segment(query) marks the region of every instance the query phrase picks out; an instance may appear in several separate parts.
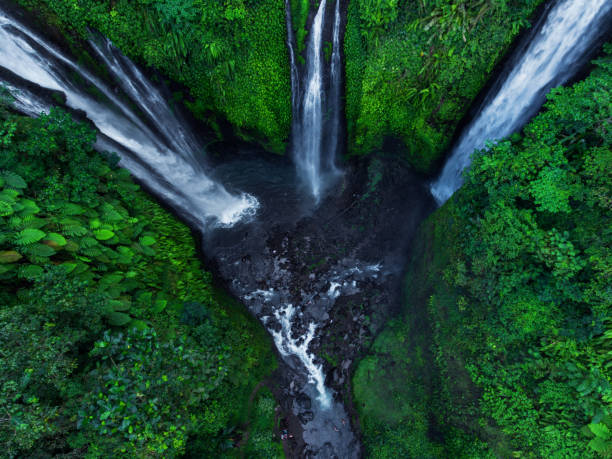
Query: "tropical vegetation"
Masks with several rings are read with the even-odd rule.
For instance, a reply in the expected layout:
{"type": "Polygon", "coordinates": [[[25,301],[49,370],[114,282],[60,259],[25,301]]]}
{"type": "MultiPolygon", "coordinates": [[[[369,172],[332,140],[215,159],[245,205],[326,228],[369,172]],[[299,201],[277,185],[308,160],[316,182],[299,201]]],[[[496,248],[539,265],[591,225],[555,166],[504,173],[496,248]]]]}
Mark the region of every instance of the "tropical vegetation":
{"type": "Polygon", "coordinates": [[[13,115],[3,105],[0,114],[0,442],[7,457],[179,457],[214,457],[239,455],[239,451],[259,451],[266,458],[280,454],[274,435],[274,398],[262,395],[257,401],[257,410],[247,410],[255,387],[271,373],[276,363],[270,340],[258,323],[231,299],[217,290],[197,259],[190,231],[144,193],[110,153],[104,157],[91,149],[96,132],[58,108],[36,119],[13,115]],[[257,421],[255,433],[245,442],[240,442],[253,415],[257,421]]]}
{"type": "Polygon", "coordinates": [[[426,173],[431,172],[439,162],[441,154],[447,149],[455,129],[519,32],[529,26],[529,19],[542,0],[354,0],[349,2],[344,44],[346,59],[346,105],[349,154],[368,154],[382,149],[395,151],[404,156],[416,170],[426,173]]]}
{"type": "Polygon", "coordinates": [[[571,87],[552,90],[543,112],[519,133],[475,155],[464,186],[449,202],[427,220],[420,231],[406,281],[407,301],[404,315],[391,323],[378,339],[355,373],[354,389],[363,422],[366,446],[373,457],[609,457],[612,453],[612,362],[611,356],[612,273],[612,132],[612,46],[608,46],[589,77],[571,87]]]}

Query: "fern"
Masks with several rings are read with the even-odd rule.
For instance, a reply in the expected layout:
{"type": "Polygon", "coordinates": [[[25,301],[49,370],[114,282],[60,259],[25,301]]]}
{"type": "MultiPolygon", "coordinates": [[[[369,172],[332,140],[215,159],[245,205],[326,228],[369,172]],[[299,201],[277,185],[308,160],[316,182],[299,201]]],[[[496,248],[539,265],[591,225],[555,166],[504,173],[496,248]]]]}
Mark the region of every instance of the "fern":
{"type": "Polygon", "coordinates": [[[99,245],[98,241],[94,238],[90,236],[85,236],[87,237],[83,237],[80,241],[80,247],[84,249],[90,248],[99,245]]]}
{"type": "Polygon", "coordinates": [[[81,215],[85,212],[84,208],[76,204],[72,203],[62,203],[60,207],[61,213],[64,215],[72,216],[75,215],[81,215]]]}
{"type": "Polygon", "coordinates": [[[34,215],[40,212],[40,209],[34,201],[27,199],[21,199],[18,204],[20,208],[16,209],[20,216],[24,217],[34,215]]]}
{"type": "Polygon", "coordinates": [[[111,205],[105,202],[102,206],[102,221],[106,223],[112,223],[117,222],[123,220],[123,216],[111,205]]]}
{"type": "Polygon", "coordinates": [[[17,233],[15,240],[15,243],[23,246],[32,244],[39,241],[44,237],[45,237],[46,233],[38,229],[34,228],[27,228],[17,233]]]}
{"type": "Polygon", "coordinates": [[[29,259],[34,262],[45,262],[47,258],[52,256],[56,253],[54,249],[44,244],[36,243],[25,247],[24,250],[29,259]]]}
{"type": "Polygon", "coordinates": [[[63,225],[62,228],[63,233],[67,235],[72,237],[75,236],[82,236],[88,233],[88,230],[84,227],[80,225],[76,224],[74,225],[63,225]]]}
{"type": "Polygon", "coordinates": [[[4,186],[16,189],[22,189],[27,188],[27,184],[23,178],[17,174],[11,171],[6,170],[0,172],[0,176],[4,179],[4,186]]]}
{"type": "Polygon", "coordinates": [[[10,202],[5,201],[0,198],[0,217],[6,217],[13,214],[14,212],[13,207],[10,202]]]}
{"type": "Polygon", "coordinates": [[[88,248],[81,248],[80,252],[89,257],[97,257],[103,254],[99,247],[90,247],[88,248]]]}

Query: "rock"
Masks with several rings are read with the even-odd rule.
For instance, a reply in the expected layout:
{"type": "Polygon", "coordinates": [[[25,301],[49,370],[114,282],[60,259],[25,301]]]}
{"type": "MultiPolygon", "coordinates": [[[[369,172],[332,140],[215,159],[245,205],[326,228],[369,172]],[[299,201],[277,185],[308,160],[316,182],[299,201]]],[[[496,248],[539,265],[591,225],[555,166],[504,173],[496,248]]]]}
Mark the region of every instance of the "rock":
{"type": "Polygon", "coordinates": [[[304,411],[298,415],[298,417],[303,424],[305,424],[313,420],[314,418],[314,413],[311,411],[304,411]]]}
{"type": "Polygon", "coordinates": [[[303,410],[310,410],[312,404],[311,400],[306,394],[302,393],[301,393],[296,397],[295,402],[300,409],[303,410]]]}

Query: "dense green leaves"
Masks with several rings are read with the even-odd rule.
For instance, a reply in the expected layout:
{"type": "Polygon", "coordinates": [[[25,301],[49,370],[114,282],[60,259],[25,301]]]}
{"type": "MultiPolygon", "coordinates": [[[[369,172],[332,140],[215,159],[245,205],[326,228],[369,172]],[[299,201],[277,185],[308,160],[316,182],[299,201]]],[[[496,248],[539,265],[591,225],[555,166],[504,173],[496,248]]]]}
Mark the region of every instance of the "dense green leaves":
{"type": "Polygon", "coordinates": [[[485,84],[494,66],[503,56],[504,52],[520,30],[528,25],[527,19],[542,0],[440,0],[432,1],[384,0],[354,0],[349,3],[344,46],[346,59],[346,105],[349,154],[366,154],[382,149],[387,138],[395,139],[393,150],[401,150],[412,166],[423,172],[430,172],[449,142],[457,124],[467,111],[471,102],[485,84]]]}
{"type": "MultiPolygon", "coordinates": [[[[245,422],[247,414],[242,410],[252,390],[274,364],[270,344],[260,326],[215,291],[196,258],[190,232],[137,188],[126,173],[92,150],[93,131],[57,109],[37,119],[10,116],[0,109],[0,118],[5,115],[16,128],[0,148],[0,322],[0,443],[8,457],[46,457],[57,453],[89,458],[140,457],[178,457],[195,442],[211,457],[219,457],[224,431],[245,422]],[[181,320],[185,314],[196,317],[188,323],[181,320]]],[[[270,430],[264,448],[275,448],[270,430]]]]}
{"type": "MultiPolygon", "coordinates": [[[[158,69],[171,79],[186,86],[188,93],[176,92],[177,99],[183,99],[196,115],[208,123],[222,137],[221,126],[226,119],[233,125],[235,134],[244,138],[257,140],[273,151],[283,154],[289,134],[291,118],[290,83],[283,0],[118,0],[17,0],[39,15],[43,12],[47,21],[59,25],[64,32],[84,38],[89,38],[88,27],[93,27],[108,37],[131,58],[158,69]]],[[[81,56],[84,52],[79,46],[74,53],[81,56]]]]}
{"type": "MultiPolygon", "coordinates": [[[[590,77],[572,87],[553,90],[544,109],[522,132],[474,156],[464,187],[425,223],[415,248],[407,284],[409,310],[405,318],[382,334],[371,356],[360,364],[355,377],[355,394],[362,403],[367,445],[373,448],[380,440],[377,433],[384,415],[376,412],[376,390],[363,383],[371,380],[373,387],[382,384],[376,374],[387,368],[399,368],[406,375],[400,399],[414,409],[402,415],[403,424],[415,425],[423,417],[429,420],[423,443],[435,441],[445,448],[447,457],[609,457],[612,453],[612,292],[610,277],[612,270],[612,138],[610,129],[612,117],[612,47],[608,47],[590,77]],[[417,362],[428,352],[437,368],[429,406],[420,406],[409,397],[421,390],[424,378],[417,362]],[[416,332],[413,342],[429,344],[420,349],[382,340],[386,334],[395,332],[404,337],[416,332]],[[415,365],[416,371],[404,370],[415,365]]],[[[389,405],[386,417],[399,413],[401,405],[389,405]]],[[[390,436],[403,432],[402,423],[396,421],[390,436]]]]}

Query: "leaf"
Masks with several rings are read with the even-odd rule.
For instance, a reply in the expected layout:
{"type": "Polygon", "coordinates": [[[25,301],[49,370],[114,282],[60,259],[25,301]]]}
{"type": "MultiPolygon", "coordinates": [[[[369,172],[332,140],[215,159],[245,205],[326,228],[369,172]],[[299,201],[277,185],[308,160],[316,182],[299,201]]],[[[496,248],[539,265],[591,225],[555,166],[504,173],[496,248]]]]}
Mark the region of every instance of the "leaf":
{"type": "Polygon", "coordinates": [[[71,273],[77,266],[77,264],[76,263],[64,262],[66,263],[63,263],[59,266],[63,266],[67,273],[71,273]]]}
{"type": "Polygon", "coordinates": [[[106,229],[101,229],[99,230],[94,231],[94,235],[98,240],[105,241],[110,239],[116,235],[113,231],[106,229]]]}
{"type": "Polygon", "coordinates": [[[0,197],[0,217],[5,217],[13,214],[14,212],[11,203],[4,200],[0,197]]]}
{"type": "Polygon", "coordinates": [[[23,178],[17,174],[11,171],[2,171],[0,174],[4,180],[6,186],[17,189],[22,189],[27,188],[27,184],[23,178]]]}
{"type": "Polygon", "coordinates": [[[602,439],[606,440],[610,439],[611,434],[609,429],[605,424],[601,423],[592,423],[588,425],[588,426],[592,433],[598,437],[602,439]]]}
{"type": "Polygon", "coordinates": [[[46,244],[54,248],[58,247],[62,247],[66,245],[67,243],[66,239],[61,235],[57,233],[48,233],[45,237],[42,242],[46,243],[50,242],[54,244],[46,244]]]}
{"type": "Polygon", "coordinates": [[[596,437],[591,440],[588,444],[590,448],[598,453],[602,454],[602,455],[608,452],[612,449],[612,445],[607,441],[599,437],[596,437]]]}
{"type": "Polygon", "coordinates": [[[112,307],[114,311],[127,311],[130,309],[131,303],[128,298],[127,300],[110,300],[110,303],[109,303],[112,307]]]}
{"type": "Polygon", "coordinates": [[[87,234],[88,230],[84,227],[79,224],[62,224],[62,229],[65,234],[69,236],[82,236],[86,234],[87,234]]]}
{"type": "Polygon", "coordinates": [[[167,304],[167,300],[157,299],[155,302],[153,308],[152,306],[152,311],[155,313],[159,313],[161,312],[166,308],[167,304]]]}
{"type": "Polygon", "coordinates": [[[106,317],[110,325],[115,326],[121,326],[125,325],[131,321],[132,319],[129,315],[121,312],[115,312],[110,312],[106,317]]]}
{"type": "Polygon", "coordinates": [[[147,247],[152,245],[155,244],[156,240],[151,236],[145,235],[140,238],[139,241],[142,246],[147,247]]]}
{"type": "Polygon", "coordinates": [[[26,248],[27,254],[31,256],[39,258],[42,257],[44,258],[52,256],[56,253],[54,249],[48,245],[44,244],[36,243],[38,244],[33,244],[27,247],[26,248]]]}
{"type": "Polygon", "coordinates": [[[68,216],[76,215],[80,215],[84,213],[85,209],[82,207],[76,204],[72,203],[66,203],[62,208],[62,213],[65,215],[70,215],[68,216]]]}
{"type": "Polygon", "coordinates": [[[24,265],[19,267],[18,276],[19,278],[23,278],[28,280],[32,280],[42,275],[44,271],[42,267],[35,265],[24,265]]]}
{"type": "Polygon", "coordinates": [[[148,329],[150,327],[144,321],[135,319],[129,323],[129,327],[131,328],[135,328],[141,331],[148,329]]]}
{"type": "Polygon", "coordinates": [[[18,245],[27,245],[32,244],[40,240],[45,237],[46,233],[38,229],[32,228],[28,228],[19,232],[15,241],[18,245]]]}
{"type": "Polygon", "coordinates": [[[0,264],[4,264],[17,262],[18,261],[22,258],[23,258],[21,254],[20,255],[17,251],[11,250],[9,251],[0,251],[0,264]]]}
{"type": "Polygon", "coordinates": [[[19,211],[19,216],[24,217],[36,214],[41,210],[34,201],[27,199],[23,199],[18,202],[23,207],[19,211]]]}

